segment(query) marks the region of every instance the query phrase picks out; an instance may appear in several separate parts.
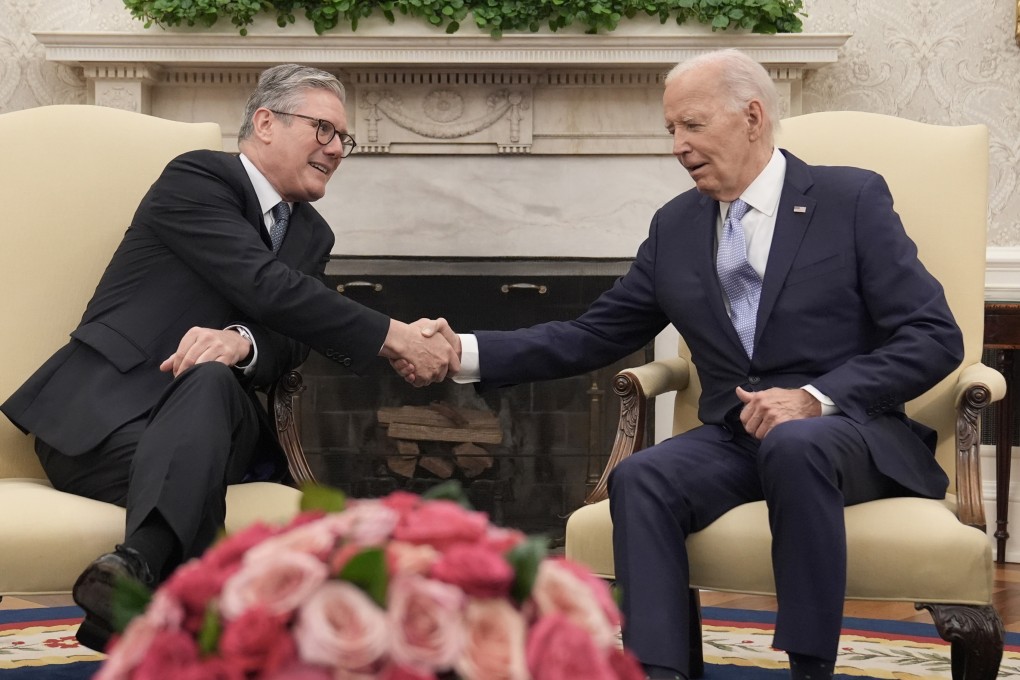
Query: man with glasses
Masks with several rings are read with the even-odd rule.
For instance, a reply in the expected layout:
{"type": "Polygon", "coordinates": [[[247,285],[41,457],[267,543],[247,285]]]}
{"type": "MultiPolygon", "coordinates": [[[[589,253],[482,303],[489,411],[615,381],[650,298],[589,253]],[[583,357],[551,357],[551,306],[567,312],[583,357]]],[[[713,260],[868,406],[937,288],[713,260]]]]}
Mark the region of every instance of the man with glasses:
{"type": "Polygon", "coordinates": [[[293,64],[265,70],[246,106],[238,138],[239,155],[205,150],[188,152],[171,161],[143,199],[69,343],[48,360],[0,409],[23,430],[36,435],[36,452],[50,480],[58,490],[124,506],[127,511],[126,538],[113,552],[99,557],[79,577],[72,595],[87,614],[77,636],[84,645],[102,651],[113,627],[112,600],[114,580],[125,575],[153,587],[183,561],[204,551],[224,523],[226,485],[252,479],[281,479],[286,469],[268,415],[254,394],[303,362],[311,348],[358,373],[379,357],[413,363],[418,384],[441,380],[460,363],[446,339],[423,337],[424,319],[411,326],[355,303],[323,285],[322,278],[335,239],[332,230],[310,204],[324,195],[327,182],[356,144],[347,129],[343,86],[330,73],[293,64]]]}

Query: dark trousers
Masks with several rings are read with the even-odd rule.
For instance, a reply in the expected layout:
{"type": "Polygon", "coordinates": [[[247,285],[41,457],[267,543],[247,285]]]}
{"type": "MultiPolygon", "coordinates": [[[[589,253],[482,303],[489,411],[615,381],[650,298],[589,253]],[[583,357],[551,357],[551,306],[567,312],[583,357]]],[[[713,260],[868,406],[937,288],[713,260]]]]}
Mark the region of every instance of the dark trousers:
{"type": "Polygon", "coordinates": [[[623,640],[642,662],[689,672],[689,572],[685,537],[702,529],[736,505],[766,499],[772,534],[772,560],[776,581],[778,608],[774,647],[833,661],[836,657],[846,585],[846,545],[843,506],[896,495],[911,495],[899,484],[879,472],[857,430],[841,415],[790,421],[775,428],[760,442],[745,434],[740,427],[703,426],[637,453],[617,466],[609,481],[616,577],[622,590],[623,640]]]}
{"type": "Polygon", "coordinates": [[[179,376],[166,390],[148,416],[126,423],[94,449],[79,456],[66,456],[38,439],[35,448],[46,473],[55,489],[119,505],[127,510],[126,533],[129,537],[154,510],[164,518],[178,539],[183,560],[201,553],[215,539],[226,517],[225,495],[227,485],[241,481],[252,458],[260,431],[257,410],[230,368],[214,361],[197,365],[179,376]]]}

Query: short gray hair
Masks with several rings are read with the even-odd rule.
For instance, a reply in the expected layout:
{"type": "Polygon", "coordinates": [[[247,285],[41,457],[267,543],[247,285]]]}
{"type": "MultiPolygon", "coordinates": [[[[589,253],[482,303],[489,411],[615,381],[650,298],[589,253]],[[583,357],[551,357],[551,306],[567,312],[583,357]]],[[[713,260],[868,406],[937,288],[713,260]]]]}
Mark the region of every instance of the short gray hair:
{"type": "Polygon", "coordinates": [[[323,89],[334,93],[341,102],[345,102],[345,89],[341,82],[332,74],[316,68],[294,64],[283,64],[267,69],[261,73],[256,87],[247,101],[238,135],[239,140],[247,139],[253,132],[253,117],[256,110],[262,107],[288,113],[293,113],[305,91],[312,89],[323,89]]]}
{"type": "Polygon", "coordinates": [[[780,126],[779,97],[773,81],[763,66],[739,50],[729,48],[705,53],[679,63],[670,70],[665,79],[667,85],[672,81],[684,74],[704,67],[713,66],[719,67],[721,80],[719,84],[724,97],[729,99],[729,106],[734,110],[742,110],[752,99],[757,99],[761,102],[765,115],[765,139],[770,143],[774,143],[774,133],[780,126]]]}

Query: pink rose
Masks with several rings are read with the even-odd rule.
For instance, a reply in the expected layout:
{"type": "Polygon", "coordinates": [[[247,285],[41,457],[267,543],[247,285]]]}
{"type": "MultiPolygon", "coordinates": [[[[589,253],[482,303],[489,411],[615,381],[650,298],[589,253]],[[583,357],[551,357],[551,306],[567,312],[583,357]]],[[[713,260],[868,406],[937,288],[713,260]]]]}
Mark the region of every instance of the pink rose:
{"type": "Polygon", "coordinates": [[[464,640],[464,634],[461,610],[464,603],[464,595],[457,587],[417,576],[401,576],[390,583],[388,614],[392,625],[393,639],[392,656],[395,662],[420,670],[440,671],[449,669],[460,653],[464,640]]]}
{"type": "Polygon", "coordinates": [[[562,614],[556,614],[542,617],[532,628],[528,636],[526,653],[528,667],[534,680],[574,680],[582,678],[586,680],[617,680],[608,660],[608,651],[600,648],[594,643],[589,633],[562,614]]]}
{"type": "Polygon", "coordinates": [[[300,513],[290,520],[283,529],[283,531],[288,531],[290,530],[311,522],[316,521],[328,515],[329,514],[322,510],[308,510],[300,513]]]}
{"type": "Polygon", "coordinates": [[[531,598],[541,615],[562,614],[578,626],[587,631],[595,645],[602,649],[606,649],[615,644],[616,630],[594,595],[591,588],[559,560],[550,559],[540,563],[537,576],[531,594],[531,598]]]}
{"type": "Polygon", "coordinates": [[[399,511],[390,507],[378,500],[361,500],[352,504],[343,514],[349,522],[349,528],[344,537],[349,541],[364,546],[376,546],[385,543],[389,538],[401,516],[399,511]]]}
{"type": "Polygon", "coordinates": [[[180,631],[184,618],[184,610],[180,603],[161,589],[154,596],[143,615],[134,618],[120,637],[116,639],[110,650],[110,655],[95,677],[101,680],[117,680],[129,677],[130,672],[140,664],[157,636],[169,631],[180,631]]]}
{"type": "Polygon", "coordinates": [[[245,553],[254,546],[261,543],[278,532],[279,530],[261,522],[255,522],[244,529],[226,537],[215,543],[201,558],[205,568],[218,570],[239,564],[245,553]]]}
{"type": "Polygon", "coordinates": [[[421,505],[402,516],[393,533],[394,539],[420,544],[428,544],[440,550],[444,550],[451,545],[462,542],[475,542],[485,535],[488,525],[487,514],[466,510],[456,503],[446,500],[435,500],[421,505]]]}
{"type": "Polygon", "coordinates": [[[394,664],[390,664],[381,673],[378,680],[436,680],[436,676],[430,672],[417,670],[394,664]]]}
{"type": "Polygon", "coordinates": [[[272,554],[283,552],[300,552],[310,554],[323,561],[333,549],[346,529],[348,522],[344,520],[344,513],[326,516],[300,525],[275,536],[251,548],[244,557],[244,563],[261,562],[272,554]]]}
{"type": "Polygon", "coordinates": [[[296,657],[296,647],[293,639],[287,629],[285,616],[269,614],[263,607],[256,606],[247,610],[226,625],[219,641],[219,653],[245,672],[259,671],[270,674],[296,657]]]}
{"type": "Polygon", "coordinates": [[[240,568],[238,563],[218,569],[206,567],[206,561],[192,560],[177,568],[172,575],[160,589],[181,603],[185,616],[183,627],[194,634],[201,628],[207,605],[213,598],[218,596],[228,578],[240,568]]]}
{"type": "Polygon", "coordinates": [[[179,671],[173,676],[174,680],[246,680],[246,674],[239,667],[227,660],[216,657],[208,657],[179,671]]]}
{"type": "Polygon", "coordinates": [[[398,541],[391,541],[386,547],[386,556],[387,568],[392,578],[401,574],[414,574],[423,575],[427,574],[432,565],[439,559],[440,553],[430,545],[419,545],[398,541]]]}
{"type": "Polygon", "coordinates": [[[502,554],[496,553],[483,546],[467,544],[457,544],[445,551],[430,570],[430,577],[458,586],[469,596],[485,598],[508,596],[515,577],[513,569],[502,554]]]}
{"type": "Polygon", "coordinates": [[[402,517],[412,511],[423,503],[421,497],[415,494],[403,491],[396,491],[380,499],[381,503],[394,510],[402,517]]]}
{"type": "Polygon", "coordinates": [[[332,669],[317,665],[306,664],[302,662],[295,661],[279,669],[273,673],[269,673],[259,676],[263,680],[335,680],[335,674],[332,669]]]}
{"type": "Polygon", "coordinates": [[[351,670],[365,669],[379,660],[388,652],[390,633],[385,613],[362,591],[350,583],[339,581],[329,581],[321,586],[301,607],[297,615],[294,631],[301,659],[307,662],[351,670]]]}
{"type": "Polygon", "coordinates": [[[311,555],[299,552],[270,554],[262,562],[248,562],[224,584],[220,601],[221,614],[228,620],[237,618],[246,610],[254,606],[263,606],[270,614],[285,614],[294,610],[311,596],[328,577],[327,566],[311,555]]]}
{"type": "Polygon", "coordinates": [[[587,568],[566,558],[552,558],[554,562],[567,570],[588,586],[610,623],[613,627],[621,625],[621,614],[607,582],[591,573],[587,568]]]}
{"type": "Polygon", "coordinates": [[[466,642],[462,653],[455,665],[456,672],[465,680],[529,680],[524,651],[525,647],[526,623],[522,615],[506,600],[502,599],[470,600],[465,611],[466,642]]]}

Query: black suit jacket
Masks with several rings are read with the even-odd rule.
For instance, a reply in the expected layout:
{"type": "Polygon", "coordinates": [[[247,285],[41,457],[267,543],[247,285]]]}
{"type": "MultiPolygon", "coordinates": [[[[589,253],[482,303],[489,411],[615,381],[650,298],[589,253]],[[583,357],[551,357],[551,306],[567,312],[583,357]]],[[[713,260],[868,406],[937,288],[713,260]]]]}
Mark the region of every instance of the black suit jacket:
{"type": "Polygon", "coordinates": [[[903,404],[928,390],[958,366],[963,357],[962,336],[949,309],[942,288],[917,259],[917,248],[904,232],[885,181],[876,173],[856,168],[809,166],[785,151],[787,170],[758,310],[753,357],[749,360],[727,315],[714,261],[718,203],[691,189],[658,210],[629,272],[575,321],[549,323],[519,331],[477,333],[482,384],[501,385],[573,375],[599,368],[641,348],[670,322],[687,341],[703,387],[698,414],[704,423],[723,424],[727,413],[739,405],[735,386],[751,391],[773,387],[796,388],[810,383],[829,396],[862,434],[880,470],[916,493],[941,498],[949,480],[933,458],[934,433],[902,415],[903,404]]]}
{"type": "Polygon", "coordinates": [[[182,336],[193,326],[219,328],[240,323],[253,330],[259,353],[255,372],[244,379],[250,388],[265,386],[304,360],[310,347],[357,372],[378,356],[390,319],[329,290],[321,280],[335,238],[330,228],[310,204],[296,204],[281,251],[272,253],[256,194],[238,156],[215,151],[193,151],[173,159],[143,199],[70,340],[18,389],[0,408],[22,431],[31,432],[66,455],[78,455],[93,448],[115,429],[149,411],[173,378],[157,367],[175,351],[182,336]]]}

